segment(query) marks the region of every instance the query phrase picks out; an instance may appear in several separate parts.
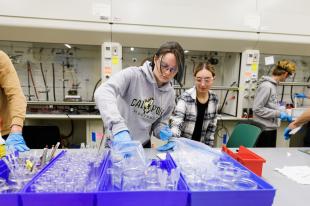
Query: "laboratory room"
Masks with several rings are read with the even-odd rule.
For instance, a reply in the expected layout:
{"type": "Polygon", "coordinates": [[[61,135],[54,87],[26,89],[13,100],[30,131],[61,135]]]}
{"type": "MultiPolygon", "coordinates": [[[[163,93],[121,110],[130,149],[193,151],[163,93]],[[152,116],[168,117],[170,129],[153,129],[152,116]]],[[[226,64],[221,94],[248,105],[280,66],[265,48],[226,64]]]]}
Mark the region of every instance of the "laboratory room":
{"type": "Polygon", "coordinates": [[[310,28],[304,25],[310,20],[309,1],[247,0],[224,1],[202,0],[187,1],[183,0],[157,1],[132,0],[44,1],[0,0],[0,206],[56,206],[63,205],[86,206],[145,206],[205,206],[273,206],[309,206],[310,182],[310,28]]]}

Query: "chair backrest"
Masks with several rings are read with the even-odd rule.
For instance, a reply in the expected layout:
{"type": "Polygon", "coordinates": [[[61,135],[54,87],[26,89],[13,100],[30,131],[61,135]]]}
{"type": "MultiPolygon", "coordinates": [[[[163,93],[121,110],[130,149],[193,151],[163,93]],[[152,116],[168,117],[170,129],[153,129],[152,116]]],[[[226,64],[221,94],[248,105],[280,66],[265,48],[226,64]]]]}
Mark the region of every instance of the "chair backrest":
{"type": "Polygon", "coordinates": [[[242,146],[249,147],[254,147],[259,136],[262,130],[258,127],[250,124],[238,124],[234,129],[226,145],[228,147],[232,147],[237,148],[242,145],[242,146]]]}

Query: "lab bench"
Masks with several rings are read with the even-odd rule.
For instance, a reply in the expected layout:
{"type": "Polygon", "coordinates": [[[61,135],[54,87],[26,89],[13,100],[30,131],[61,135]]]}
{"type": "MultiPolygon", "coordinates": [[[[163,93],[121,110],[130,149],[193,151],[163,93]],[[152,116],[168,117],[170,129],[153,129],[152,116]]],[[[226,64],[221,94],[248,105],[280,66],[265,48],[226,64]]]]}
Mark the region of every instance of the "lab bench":
{"type": "MultiPolygon", "coordinates": [[[[66,134],[69,133],[71,121],[72,120],[74,124],[73,143],[78,144],[82,142],[91,143],[91,133],[94,132],[103,133],[103,122],[100,115],[94,114],[26,114],[26,120],[25,125],[57,125],[60,129],[61,132],[66,134]]],[[[285,128],[289,124],[286,122],[282,122],[280,128],[278,128],[277,147],[290,147],[298,146],[302,145],[302,134],[293,135],[295,136],[291,140],[285,141],[283,137],[283,133],[285,128]]],[[[252,119],[242,118],[225,115],[220,115],[218,118],[218,128],[221,128],[223,124],[227,130],[230,135],[237,123],[241,122],[245,122],[252,119]]],[[[222,130],[220,135],[216,133],[215,138],[215,147],[219,147],[223,144],[223,140],[222,136],[223,132],[222,130]]],[[[157,145],[161,144],[159,139],[152,138],[153,144],[157,145]]]]}
{"type": "Polygon", "coordinates": [[[276,193],[273,206],[289,206],[293,205],[304,206],[309,205],[309,201],[310,185],[305,185],[299,184],[289,179],[275,170],[275,168],[282,168],[285,166],[310,166],[310,155],[300,151],[304,149],[310,149],[308,148],[251,148],[255,153],[265,158],[266,162],[263,167],[263,173],[262,177],[268,182],[276,188],[276,193]]]}
{"type": "Polygon", "coordinates": [[[61,134],[69,134],[73,123],[73,132],[70,138],[71,143],[78,145],[82,142],[86,142],[87,144],[91,143],[91,132],[103,133],[103,123],[100,115],[90,114],[26,114],[25,126],[26,125],[54,125],[58,126],[61,134]]]}

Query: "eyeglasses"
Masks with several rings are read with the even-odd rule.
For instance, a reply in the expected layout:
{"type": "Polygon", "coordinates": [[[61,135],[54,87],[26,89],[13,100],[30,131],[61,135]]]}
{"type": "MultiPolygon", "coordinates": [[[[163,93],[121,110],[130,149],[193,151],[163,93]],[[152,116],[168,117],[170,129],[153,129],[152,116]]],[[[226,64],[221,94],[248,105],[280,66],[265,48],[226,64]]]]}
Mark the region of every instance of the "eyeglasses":
{"type": "Polygon", "coordinates": [[[208,83],[214,80],[214,78],[212,77],[208,77],[202,78],[198,77],[196,78],[195,78],[197,83],[202,84],[200,83],[206,82],[204,83],[208,83]]]}
{"type": "Polygon", "coordinates": [[[162,61],[162,60],[161,58],[160,66],[161,72],[165,72],[163,71],[167,72],[165,71],[170,71],[170,73],[177,73],[178,71],[178,69],[173,67],[168,67],[170,66],[166,63],[162,61]]]}

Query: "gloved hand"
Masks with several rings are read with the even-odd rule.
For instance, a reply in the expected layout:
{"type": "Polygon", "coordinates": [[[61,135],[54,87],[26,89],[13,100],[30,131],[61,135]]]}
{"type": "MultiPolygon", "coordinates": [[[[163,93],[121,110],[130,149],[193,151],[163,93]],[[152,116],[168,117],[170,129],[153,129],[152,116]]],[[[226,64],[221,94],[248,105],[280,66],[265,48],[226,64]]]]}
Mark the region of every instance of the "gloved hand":
{"type": "Polygon", "coordinates": [[[169,140],[172,136],[172,132],[170,128],[168,127],[170,126],[166,126],[164,127],[160,130],[160,134],[159,135],[161,140],[165,141],[169,140]]]}
{"type": "Polygon", "coordinates": [[[5,143],[8,148],[13,148],[20,152],[28,151],[30,150],[26,145],[21,132],[14,132],[10,133],[5,143]]]}
{"type": "Polygon", "coordinates": [[[294,97],[299,98],[309,98],[303,93],[295,93],[294,97]]]}
{"type": "Polygon", "coordinates": [[[292,122],[292,116],[287,114],[288,113],[282,112],[281,111],[280,116],[281,121],[285,121],[292,122]]]}
{"type": "Polygon", "coordinates": [[[287,140],[292,136],[289,134],[289,133],[293,130],[287,127],[286,129],[285,127],[284,134],[284,139],[287,140]]]}
{"type": "Polygon", "coordinates": [[[130,152],[126,151],[126,148],[130,148],[128,147],[132,146],[132,139],[130,135],[128,130],[124,130],[117,133],[113,136],[112,143],[112,148],[117,151],[121,153],[123,157],[124,158],[128,158],[133,155],[130,152]]]}
{"type": "Polygon", "coordinates": [[[114,145],[118,144],[122,142],[127,142],[132,140],[132,139],[128,131],[129,130],[124,130],[119,132],[113,136],[113,141],[112,139],[113,145],[114,145]]]}
{"type": "Polygon", "coordinates": [[[174,148],[175,146],[175,142],[173,141],[169,141],[169,142],[159,147],[157,147],[157,150],[162,152],[170,150],[174,148]]]}

